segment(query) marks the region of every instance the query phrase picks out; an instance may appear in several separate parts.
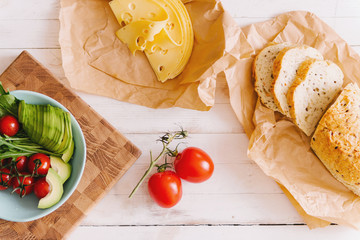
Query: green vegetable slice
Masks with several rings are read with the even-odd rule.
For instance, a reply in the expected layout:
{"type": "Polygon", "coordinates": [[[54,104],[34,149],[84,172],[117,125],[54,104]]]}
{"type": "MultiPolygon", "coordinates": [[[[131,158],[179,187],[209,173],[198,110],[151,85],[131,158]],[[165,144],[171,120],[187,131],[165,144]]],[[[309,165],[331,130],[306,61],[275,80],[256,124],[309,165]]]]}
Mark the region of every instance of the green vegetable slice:
{"type": "Polygon", "coordinates": [[[28,104],[21,100],[19,110],[19,122],[22,124],[23,128],[30,138],[33,141],[41,145],[48,150],[59,154],[64,153],[66,149],[70,146],[72,140],[71,121],[70,114],[59,108],[49,105],[36,105],[28,104]]]}

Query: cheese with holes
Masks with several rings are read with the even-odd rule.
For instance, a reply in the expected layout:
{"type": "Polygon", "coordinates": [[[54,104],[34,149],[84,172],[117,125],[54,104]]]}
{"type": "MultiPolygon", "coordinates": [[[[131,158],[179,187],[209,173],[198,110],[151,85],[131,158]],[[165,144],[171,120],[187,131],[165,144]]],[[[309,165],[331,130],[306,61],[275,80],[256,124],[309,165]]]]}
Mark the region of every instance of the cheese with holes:
{"type": "Polygon", "coordinates": [[[147,20],[142,20],[133,22],[119,29],[116,33],[117,37],[127,44],[131,52],[134,54],[136,50],[141,50],[141,51],[145,50],[146,43],[154,41],[154,37],[165,27],[167,21],[161,21],[155,22],[147,20]]]}
{"type": "Polygon", "coordinates": [[[122,27],[132,22],[141,20],[162,21],[167,20],[168,16],[165,10],[154,0],[112,0],[109,4],[117,20],[122,27]]]}
{"type": "Polygon", "coordinates": [[[159,81],[164,82],[169,79],[173,79],[181,73],[185,67],[191,55],[194,38],[193,31],[189,15],[183,3],[179,0],[114,0],[110,2],[110,6],[115,16],[121,27],[116,33],[118,38],[129,47],[130,51],[134,54],[138,51],[143,51],[146,55],[159,81]]]}

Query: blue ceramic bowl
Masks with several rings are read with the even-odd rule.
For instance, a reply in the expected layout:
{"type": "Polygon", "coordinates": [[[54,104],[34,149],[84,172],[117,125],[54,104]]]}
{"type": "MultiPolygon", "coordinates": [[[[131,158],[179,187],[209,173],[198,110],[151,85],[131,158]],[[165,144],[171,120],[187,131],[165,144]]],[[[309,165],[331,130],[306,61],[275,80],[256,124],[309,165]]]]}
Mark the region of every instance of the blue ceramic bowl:
{"type": "MultiPolygon", "coordinates": [[[[71,119],[72,129],[75,146],[73,158],[69,163],[72,165],[72,172],[70,177],[64,184],[64,191],[61,200],[56,204],[50,208],[46,209],[38,209],[37,207],[39,200],[33,193],[22,198],[16,193],[11,194],[11,188],[0,192],[0,219],[17,222],[25,222],[38,219],[49,214],[61,206],[72,194],[76,188],[82,176],[86,160],[86,146],[84,137],[81,128],[75,119],[71,114],[71,119]]],[[[34,104],[49,104],[63,109],[69,111],[58,102],[47,96],[36,92],[21,90],[11,91],[11,94],[27,103],[34,104]]]]}

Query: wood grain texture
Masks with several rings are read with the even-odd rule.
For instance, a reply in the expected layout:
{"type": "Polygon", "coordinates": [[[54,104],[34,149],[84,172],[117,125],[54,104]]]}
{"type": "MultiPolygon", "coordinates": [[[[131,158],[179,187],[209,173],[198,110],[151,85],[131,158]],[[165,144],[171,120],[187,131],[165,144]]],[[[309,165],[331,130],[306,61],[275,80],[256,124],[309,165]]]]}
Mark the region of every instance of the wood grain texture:
{"type": "Polygon", "coordinates": [[[118,239],[118,236],[126,236],[126,240],[137,240],[141,239],[154,240],[164,239],[165,240],[204,239],[208,240],[231,239],[248,239],[255,240],[253,239],[299,240],[319,239],[334,240],[342,239],[351,240],[358,240],[359,236],[357,230],[347,229],[342,226],[333,225],[326,228],[321,228],[313,230],[309,230],[307,226],[299,225],[263,225],[251,224],[247,225],[241,225],[231,226],[227,225],[209,226],[205,225],[177,226],[139,226],[135,227],[131,226],[80,226],[68,240],[88,239],[118,239]],[[106,237],[103,236],[105,232],[106,237]]]}
{"type": "Polygon", "coordinates": [[[80,125],[83,131],[87,147],[87,160],[82,178],[77,188],[70,198],[58,209],[54,212],[40,219],[34,221],[23,223],[8,222],[4,220],[0,220],[0,239],[57,239],[66,237],[72,229],[76,227],[87,213],[111,188],[135,161],[141,154],[140,150],[130,142],[102,117],[92,109],[78,96],[69,88],[61,83],[47,70],[28,53],[24,51],[20,55],[0,77],[0,80],[6,89],[13,90],[18,89],[36,91],[51,97],[63,104],[74,116],[80,125]]]}

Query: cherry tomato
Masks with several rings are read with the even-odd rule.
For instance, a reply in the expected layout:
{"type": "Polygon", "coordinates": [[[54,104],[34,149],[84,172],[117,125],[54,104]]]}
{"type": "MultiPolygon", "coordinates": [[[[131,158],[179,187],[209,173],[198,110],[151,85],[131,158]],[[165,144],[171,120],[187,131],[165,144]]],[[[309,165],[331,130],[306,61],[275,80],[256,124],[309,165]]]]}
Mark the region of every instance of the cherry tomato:
{"type": "Polygon", "coordinates": [[[33,155],[29,158],[28,167],[28,171],[29,169],[30,173],[34,173],[36,175],[46,175],[50,166],[50,158],[46,155],[42,153],[38,153],[33,155]]]}
{"type": "Polygon", "coordinates": [[[0,160],[0,168],[2,168],[10,166],[11,158],[7,158],[0,160]]]}
{"type": "Polygon", "coordinates": [[[34,186],[34,192],[36,196],[40,199],[44,197],[49,193],[50,189],[50,187],[48,183],[47,183],[45,178],[44,177],[37,180],[34,186]]]}
{"type": "Polygon", "coordinates": [[[0,169],[0,190],[3,190],[7,189],[10,185],[10,170],[5,168],[1,168],[3,169],[0,169]]]}
{"type": "Polygon", "coordinates": [[[19,124],[18,120],[14,117],[10,115],[6,115],[0,119],[0,133],[9,136],[13,136],[18,132],[19,128],[19,124]]]}
{"type": "Polygon", "coordinates": [[[174,163],[175,170],[179,177],[190,182],[197,183],[203,182],[211,177],[214,170],[214,165],[212,160],[209,155],[202,150],[198,148],[194,147],[188,147],[176,156],[174,163]]]}
{"type": "Polygon", "coordinates": [[[177,204],[180,200],[182,196],[182,190],[181,179],[177,176],[175,172],[167,170],[168,171],[160,172],[156,173],[151,176],[148,183],[148,190],[150,195],[155,202],[161,207],[168,208],[172,207],[177,204]]]}
{"type": "MultiPolygon", "coordinates": [[[[32,191],[33,193],[34,183],[34,178],[30,176],[26,176],[26,177],[21,176],[13,179],[12,184],[14,189],[16,189],[15,192],[19,194],[22,197],[31,193],[32,191]]],[[[30,175],[30,173],[24,172],[23,171],[22,175],[30,175]]]]}
{"type": "Polygon", "coordinates": [[[22,172],[27,171],[28,158],[25,156],[21,156],[17,158],[16,161],[16,167],[19,172],[22,172]]]}

